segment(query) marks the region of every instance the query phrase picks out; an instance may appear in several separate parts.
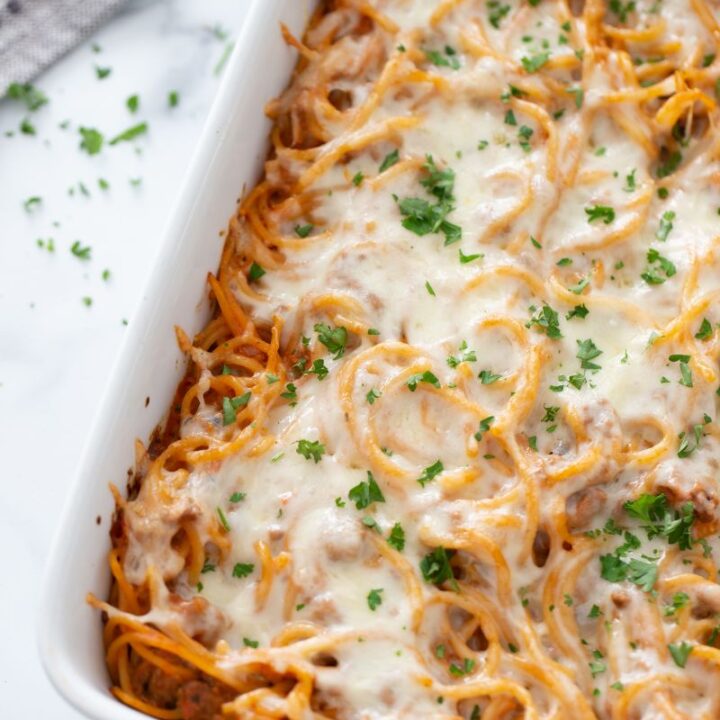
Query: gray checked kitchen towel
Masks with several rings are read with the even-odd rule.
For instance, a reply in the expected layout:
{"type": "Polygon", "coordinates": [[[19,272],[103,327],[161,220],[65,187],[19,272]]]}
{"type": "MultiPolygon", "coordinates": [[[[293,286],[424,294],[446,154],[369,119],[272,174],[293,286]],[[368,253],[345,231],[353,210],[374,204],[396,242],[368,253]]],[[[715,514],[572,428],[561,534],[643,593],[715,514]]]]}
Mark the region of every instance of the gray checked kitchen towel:
{"type": "Polygon", "coordinates": [[[125,0],[0,0],[0,98],[11,83],[26,83],[89,35],[122,4],[125,0]]]}

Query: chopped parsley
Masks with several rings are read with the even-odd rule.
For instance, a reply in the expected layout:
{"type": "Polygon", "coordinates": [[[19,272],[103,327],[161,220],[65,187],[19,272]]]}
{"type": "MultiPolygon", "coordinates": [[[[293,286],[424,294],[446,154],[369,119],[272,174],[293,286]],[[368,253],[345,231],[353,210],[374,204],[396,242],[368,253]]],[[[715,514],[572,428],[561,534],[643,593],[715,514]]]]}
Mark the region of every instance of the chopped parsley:
{"type": "Polygon", "coordinates": [[[243,637],[243,642],[244,646],[252,648],[256,648],[259,646],[259,642],[246,637],[243,637]]]}
{"type": "Polygon", "coordinates": [[[366,395],[366,400],[370,405],[374,404],[375,400],[380,398],[382,394],[377,391],[373,387],[366,395]]]}
{"type": "Polygon", "coordinates": [[[254,282],[258,280],[266,274],[266,270],[260,265],[254,261],[253,261],[249,269],[247,278],[249,282],[254,282]]]}
{"type": "Polygon", "coordinates": [[[79,240],[75,240],[70,249],[72,254],[76,257],[82,260],[86,261],[91,259],[91,254],[92,250],[90,246],[83,246],[79,240]]]}
{"type": "Polygon", "coordinates": [[[711,338],[713,334],[713,330],[711,325],[707,318],[704,318],[702,321],[698,331],[694,336],[697,339],[705,341],[711,338]]]}
{"type": "Polygon", "coordinates": [[[254,564],[250,563],[236,563],[233,568],[232,572],[232,576],[238,578],[244,578],[250,575],[254,570],[254,564]]]}
{"type": "Polygon", "coordinates": [[[235,423],[237,418],[236,413],[237,409],[248,404],[251,397],[251,392],[247,391],[243,395],[231,398],[227,397],[223,397],[222,405],[223,415],[223,425],[225,426],[230,425],[235,423]]]}
{"type": "Polygon", "coordinates": [[[578,347],[578,351],[576,356],[581,362],[581,368],[587,370],[599,370],[600,366],[591,361],[601,355],[603,351],[599,350],[591,339],[583,340],[578,339],[577,341],[578,347]]]}
{"type": "Polygon", "coordinates": [[[93,128],[80,127],[79,132],[81,136],[80,148],[86,151],[90,155],[98,154],[101,150],[104,142],[104,136],[100,132],[93,128]]]}
{"type": "Polygon", "coordinates": [[[289,401],[291,407],[297,405],[297,389],[294,383],[287,383],[285,391],[280,394],[281,397],[289,401]]]}
{"type": "Polygon", "coordinates": [[[690,502],[684,503],[679,510],[672,510],[669,506],[666,494],[661,493],[657,495],[643,494],[633,501],[626,502],[623,507],[630,516],[640,520],[644,523],[642,527],[646,532],[649,540],[655,537],[665,537],[670,544],[677,544],[680,550],[690,550],[693,544],[693,540],[691,531],[694,518],[694,505],[690,502]]]}
{"type": "Polygon", "coordinates": [[[467,341],[462,341],[459,346],[460,356],[448,356],[446,359],[447,364],[452,368],[456,368],[461,362],[475,362],[477,359],[476,354],[474,350],[468,350],[467,341]]]}
{"type": "MultiPolygon", "coordinates": [[[[563,337],[560,330],[558,313],[548,305],[544,304],[531,318],[525,327],[536,327],[542,331],[551,339],[559,339],[563,337]]],[[[534,306],[530,308],[531,312],[535,312],[536,308],[534,306]]]]}
{"type": "Polygon", "coordinates": [[[308,223],[303,225],[296,225],[294,229],[297,236],[301,238],[307,238],[310,234],[314,228],[314,225],[308,223]]]}
{"type": "Polygon", "coordinates": [[[109,141],[109,145],[115,145],[121,142],[125,142],[130,141],[146,133],[148,129],[148,126],[146,122],[142,122],[131,127],[120,133],[109,141]]]}
{"type": "Polygon", "coordinates": [[[409,197],[397,200],[400,212],[403,217],[402,224],[406,229],[420,236],[432,233],[442,233],[445,237],[445,246],[461,240],[462,234],[461,228],[447,220],[447,215],[453,211],[455,172],[450,168],[441,171],[436,165],[432,157],[428,155],[423,168],[428,173],[427,177],[420,181],[427,191],[436,198],[435,204],[431,204],[423,198],[409,197]]]}
{"type": "Polygon", "coordinates": [[[673,221],[677,215],[672,211],[667,211],[662,214],[659,228],[656,232],[655,237],[660,241],[666,241],[673,228],[673,221]]]}
{"type": "Polygon", "coordinates": [[[486,4],[488,9],[488,19],[493,28],[498,29],[500,28],[500,23],[503,18],[507,16],[511,9],[511,5],[503,4],[498,0],[489,0],[486,4]]]}
{"type": "Polygon", "coordinates": [[[570,320],[574,318],[583,319],[589,314],[588,308],[583,304],[576,306],[566,314],[566,319],[570,320]]]}
{"type": "Polygon", "coordinates": [[[681,163],[682,161],[682,154],[678,151],[674,151],[668,155],[664,163],[658,167],[656,174],[659,179],[665,178],[675,172],[681,163]]]}
{"type": "Polygon", "coordinates": [[[382,173],[394,165],[399,161],[399,150],[395,148],[395,150],[386,155],[379,167],[379,173],[382,173]]]}
{"type": "Polygon", "coordinates": [[[685,667],[688,659],[692,651],[692,646],[684,641],[678,644],[669,644],[668,649],[673,660],[678,667],[683,668],[685,667]]]}
{"type": "Polygon", "coordinates": [[[497,374],[492,373],[490,370],[482,370],[477,377],[481,380],[481,384],[486,385],[492,384],[498,380],[502,378],[502,376],[497,374]]]}
{"type": "Polygon", "coordinates": [[[428,483],[434,480],[444,469],[443,463],[438,459],[431,465],[425,468],[422,473],[417,479],[417,481],[423,488],[428,483]]]}
{"type": "Polygon", "coordinates": [[[127,98],[126,102],[126,106],[130,113],[136,113],[139,107],[139,96],[136,94],[127,98]]]}
{"type": "Polygon", "coordinates": [[[597,220],[601,220],[605,225],[612,223],[615,218],[615,211],[612,207],[600,205],[596,205],[585,208],[585,212],[588,218],[588,222],[591,223],[597,220]]]}
{"type": "Polygon", "coordinates": [[[34,112],[44,105],[48,103],[48,99],[46,95],[31,84],[11,83],[8,87],[6,94],[6,98],[24,103],[26,107],[30,112],[34,112]]]}
{"type": "Polygon", "coordinates": [[[236,503],[241,502],[246,498],[246,493],[242,492],[233,492],[228,500],[232,503],[236,503]]]}
{"type": "Polygon", "coordinates": [[[542,52],[529,57],[522,57],[521,60],[522,65],[526,72],[530,73],[534,73],[541,69],[548,61],[550,57],[550,52],[542,52]]]}
{"type": "Polygon", "coordinates": [[[360,171],[359,171],[353,176],[352,180],[352,184],[356,187],[360,186],[362,183],[364,179],[364,174],[360,171]]]}
{"type": "Polygon", "coordinates": [[[669,356],[670,362],[678,362],[681,376],[679,383],[685,387],[692,388],[693,386],[692,372],[689,367],[690,356],[688,355],[673,354],[669,356]]]}
{"type": "Polygon", "coordinates": [[[468,674],[472,672],[475,667],[476,663],[475,661],[469,658],[465,658],[461,666],[455,663],[451,663],[449,667],[449,673],[457,677],[461,677],[468,674]]]}
{"type": "Polygon", "coordinates": [[[450,558],[453,551],[448,551],[444,548],[440,546],[425,555],[420,562],[419,566],[422,574],[425,581],[432,584],[438,585],[446,581],[454,581],[454,574],[450,562],[450,558]]]}
{"type": "Polygon", "coordinates": [[[302,439],[298,441],[296,452],[301,455],[307,460],[312,459],[315,464],[319,463],[325,451],[324,445],[318,441],[310,441],[306,439],[302,439]]]}
{"type": "Polygon", "coordinates": [[[393,526],[387,539],[388,544],[399,552],[403,551],[405,544],[405,533],[403,528],[399,522],[396,522],[393,526]]]}
{"type": "Polygon", "coordinates": [[[426,372],[413,374],[407,381],[407,386],[411,393],[415,391],[419,382],[427,383],[437,388],[440,388],[440,383],[437,377],[430,371],[424,371],[426,372]]]}
{"type": "Polygon", "coordinates": [[[479,427],[478,431],[474,434],[474,438],[478,441],[481,441],[484,434],[489,431],[490,427],[494,420],[494,416],[487,416],[479,422],[479,427]]]}
{"type": "Polygon", "coordinates": [[[358,510],[364,509],[374,502],[385,502],[385,498],[372,473],[367,470],[367,481],[363,481],[351,488],[348,494],[348,499],[353,502],[358,510]]]}
{"type": "Polygon", "coordinates": [[[456,70],[460,68],[460,64],[456,50],[446,44],[443,52],[436,50],[424,50],[426,58],[435,66],[446,67],[456,70]]]}
{"type": "Polygon", "coordinates": [[[222,509],[218,506],[216,508],[216,512],[220,523],[225,532],[231,532],[231,527],[222,509]]]}
{"type": "Polygon", "coordinates": [[[650,266],[641,274],[641,278],[651,285],[656,285],[664,283],[665,281],[676,274],[676,267],[671,261],[664,257],[654,248],[650,248],[647,252],[647,260],[650,266]]]}
{"type": "Polygon", "coordinates": [[[636,180],[635,175],[636,173],[636,169],[633,169],[630,173],[626,175],[626,186],[622,189],[626,192],[634,192],[636,189],[636,180]]]}
{"type": "Polygon", "coordinates": [[[368,593],[367,598],[368,607],[369,607],[371,611],[375,611],[382,603],[382,599],[381,594],[383,591],[382,587],[381,588],[373,589],[368,593]]]}
{"type": "Polygon", "coordinates": [[[333,327],[320,323],[314,325],[314,329],[318,336],[319,342],[325,346],[329,352],[333,353],[333,358],[337,360],[342,357],[345,351],[348,337],[348,333],[346,328],[342,326],[337,326],[333,327]]]}

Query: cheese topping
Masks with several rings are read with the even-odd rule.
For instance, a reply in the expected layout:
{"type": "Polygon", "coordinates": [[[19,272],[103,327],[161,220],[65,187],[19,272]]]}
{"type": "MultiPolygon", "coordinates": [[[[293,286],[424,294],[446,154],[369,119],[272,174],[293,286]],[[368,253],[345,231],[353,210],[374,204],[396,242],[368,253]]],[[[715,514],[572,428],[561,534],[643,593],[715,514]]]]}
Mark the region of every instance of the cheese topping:
{"type": "Polygon", "coordinates": [[[138,464],[139,490],[119,505],[111,564],[116,584],[107,611],[108,663],[119,699],[155,717],[314,718],[624,719],[720,717],[720,588],[717,583],[719,430],[717,422],[720,298],[720,142],[714,130],[719,74],[717,10],[705,0],[593,0],[568,5],[556,0],[346,0],[316,14],[302,43],[283,30],[301,57],[289,89],[267,109],[275,123],[266,174],[231,221],[220,271],[209,280],[219,312],[194,342],[178,332],[191,364],[161,446],[138,464]]]}

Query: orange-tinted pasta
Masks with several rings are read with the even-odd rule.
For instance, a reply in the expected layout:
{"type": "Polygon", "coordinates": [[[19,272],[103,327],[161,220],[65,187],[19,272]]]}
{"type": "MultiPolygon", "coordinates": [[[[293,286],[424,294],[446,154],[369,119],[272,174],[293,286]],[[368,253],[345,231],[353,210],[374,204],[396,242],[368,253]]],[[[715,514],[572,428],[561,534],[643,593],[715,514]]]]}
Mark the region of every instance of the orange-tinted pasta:
{"type": "Polygon", "coordinates": [[[117,699],[153,717],[192,720],[268,718],[349,720],[391,718],[624,720],[720,717],[720,589],[717,580],[720,432],[717,425],[720,298],[720,145],[715,130],[720,79],[717,8],[706,0],[584,0],[328,0],[316,11],[302,39],[279,27],[300,58],[289,89],[266,109],[275,123],[265,174],[230,221],[219,271],[208,279],[215,316],[195,338],[176,332],[190,363],[164,431],[138,453],[136,481],[126,500],[117,492],[109,565],[113,580],[109,599],[88,598],[103,614],[107,663],[117,699]]]}

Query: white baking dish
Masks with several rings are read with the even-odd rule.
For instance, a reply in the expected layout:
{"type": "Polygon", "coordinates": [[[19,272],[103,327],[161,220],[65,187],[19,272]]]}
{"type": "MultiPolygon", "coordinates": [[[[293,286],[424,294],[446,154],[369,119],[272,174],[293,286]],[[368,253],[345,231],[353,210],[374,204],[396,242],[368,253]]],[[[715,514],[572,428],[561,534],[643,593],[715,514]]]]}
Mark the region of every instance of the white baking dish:
{"type": "Polygon", "coordinates": [[[267,149],[269,126],[263,107],[287,85],[297,55],[283,43],[278,23],[282,22],[299,35],[306,24],[315,0],[257,0],[253,1],[175,209],[166,230],[151,276],[115,367],[88,442],[50,555],[40,611],[38,634],[40,654],[48,675],[59,692],[76,708],[95,720],[128,720],[145,716],[120,704],[107,692],[110,682],[104,665],[100,616],[84,602],[88,590],[103,598],[110,587],[106,556],[110,548],[108,532],[113,506],[107,483],[125,486],[126,473],[132,466],[134,438],[146,439],[165,414],[184,369],[184,360],[177,348],[173,328],[177,323],[191,334],[199,330],[208,318],[206,275],[218,267],[223,240],[219,231],[224,229],[240,194],[257,180],[267,149]]]}

